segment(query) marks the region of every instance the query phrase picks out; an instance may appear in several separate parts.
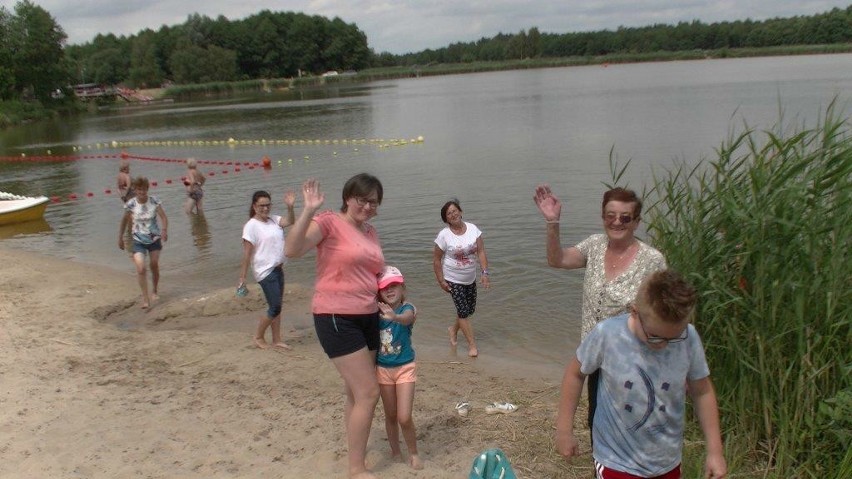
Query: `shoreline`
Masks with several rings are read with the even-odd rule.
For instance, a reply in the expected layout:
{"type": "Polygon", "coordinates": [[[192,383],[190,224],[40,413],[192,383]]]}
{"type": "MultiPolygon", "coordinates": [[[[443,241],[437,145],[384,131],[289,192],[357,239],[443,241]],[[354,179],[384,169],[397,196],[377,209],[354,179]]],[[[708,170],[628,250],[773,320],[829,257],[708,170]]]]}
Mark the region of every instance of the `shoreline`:
{"type": "MultiPolygon", "coordinates": [[[[304,319],[310,315],[310,290],[297,285],[288,285],[284,308],[292,314],[298,337],[285,336],[293,351],[259,350],[251,345],[251,335],[262,301],[259,297],[237,300],[230,288],[200,294],[166,291],[148,313],[137,307],[138,289],[134,276],[110,269],[0,246],[0,360],[3,389],[0,427],[8,433],[0,443],[5,459],[0,466],[0,476],[7,477],[223,477],[264,477],[271,474],[310,478],[345,477],[346,448],[343,435],[341,382],[304,319]]],[[[590,461],[577,461],[570,467],[553,451],[552,432],[560,384],[537,378],[518,378],[491,374],[481,361],[454,360],[431,353],[428,347],[419,352],[414,418],[418,429],[418,447],[427,467],[418,473],[390,459],[381,405],[377,408],[368,448],[368,463],[379,477],[456,478],[466,476],[475,455],[491,446],[503,448],[520,477],[581,477],[591,472],[590,461]],[[511,401],[520,409],[511,415],[486,416],[484,406],[491,401],[511,401]],[[463,419],[455,413],[454,404],[463,399],[473,403],[473,412],[463,419]]]]}

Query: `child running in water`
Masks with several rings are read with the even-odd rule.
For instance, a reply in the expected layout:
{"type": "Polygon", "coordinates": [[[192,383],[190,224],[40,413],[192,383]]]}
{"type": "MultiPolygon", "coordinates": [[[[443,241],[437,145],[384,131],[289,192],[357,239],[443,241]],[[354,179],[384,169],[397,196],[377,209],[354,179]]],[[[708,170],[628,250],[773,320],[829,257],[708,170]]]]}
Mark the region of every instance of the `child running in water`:
{"type": "Polygon", "coordinates": [[[423,464],[417,453],[416,431],[412,415],[416,377],[415,354],[411,340],[412,329],[416,319],[416,309],[412,304],[405,301],[405,288],[404,279],[400,271],[392,266],[386,266],[378,278],[380,318],[379,323],[380,345],[377,357],[377,373],[381,397],[385,413],[385,425],[393,458],[401,457],[399,442],[399,430],[401,429],[409,454],[408,464],[414,469],[423,469],[423,464]]]}

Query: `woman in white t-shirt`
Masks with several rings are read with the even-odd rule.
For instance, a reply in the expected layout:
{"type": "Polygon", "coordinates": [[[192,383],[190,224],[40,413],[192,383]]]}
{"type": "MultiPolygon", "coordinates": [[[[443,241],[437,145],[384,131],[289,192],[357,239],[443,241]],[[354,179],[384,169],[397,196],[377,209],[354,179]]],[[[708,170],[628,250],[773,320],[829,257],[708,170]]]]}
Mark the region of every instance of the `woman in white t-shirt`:
{"type": "Polygon", "coordinates": [[[457,312],[457,319],[448,329],[451,345],[456,347],[458,331],[462,332],[468,343],[470,357],[478,357],[478,351],[470,318],[475,312],[477,296],[477,267],[481,267],[480,276],[483,285],[487,290],[490,286],[487,257],[481,232],[474,224],[462,221],[462,210],[458,201],[454,199],[444,204],[441,210],[441,220],[448,225],[440,231],[434,241],[433,267],[439,286],[452,296],[457,312]]]}
{"type": "Polygon", "coordinates": [[[242,235],[243,253],[240,272],[239,286],[244,287],[249,263],[251,265],[254,278],[260,285],[269,306],[266,315],[260,318],[254,340],[257,347],[266,350],[269,346],[265,339],[266,330],[272,328],[272,346],[281,349],[291,349],[281,337],[281,314],[284,286],[283,265],[287,262],[284,253],[285,237],[283,228],[292,225],[295,220],[294,210],[295,196],[294,191],[287,191],[284,196],[284,202],[288,209],[287,219],[277,215],[270,215],[271,200],[268,192],[260,190],[254,193],[249,213],[250,219],[244,226],[242,235]]]}

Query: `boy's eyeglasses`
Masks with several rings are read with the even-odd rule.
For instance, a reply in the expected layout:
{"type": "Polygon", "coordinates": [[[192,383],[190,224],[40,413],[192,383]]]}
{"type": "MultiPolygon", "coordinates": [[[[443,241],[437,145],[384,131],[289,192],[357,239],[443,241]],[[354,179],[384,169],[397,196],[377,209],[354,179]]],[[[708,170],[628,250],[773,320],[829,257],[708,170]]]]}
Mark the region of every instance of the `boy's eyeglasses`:
{"type": "Polygon", "coordinates": [[[637,218],[629,214],[624,214],[618,215],[612,214],[608,214],[604,216],[605,223],[613,223],[617,220],[619,220],[621,224],[628,224],[633,222],[637,218]]]}
{"type": "Polygon", "coordinates": [[[368,205],[373,209],[377,209],[380,204],[379,201],[375,200],[369,200],[365,198],[359,197],[355,197],[356,202],[359,206],[364,207],[368,205]]]}
{"type": "Polygon", "coordinates": [[[681,336],[674,338],[667,338],[648,334],[644,327],[644,322],[637,308],[634,307],[633,310],[639,322],[647,343],[655,345],[677,343],[684,341],[688,338],[688,327],[686,328],[681,336]]]}

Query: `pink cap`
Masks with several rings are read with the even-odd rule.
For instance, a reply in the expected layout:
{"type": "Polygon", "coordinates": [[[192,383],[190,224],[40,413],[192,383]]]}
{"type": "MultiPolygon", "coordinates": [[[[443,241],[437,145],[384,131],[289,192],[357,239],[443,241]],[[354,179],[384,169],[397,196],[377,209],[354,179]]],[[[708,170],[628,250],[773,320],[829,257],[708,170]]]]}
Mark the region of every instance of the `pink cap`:
{"type": "Polygon", "coordinates": [[[402,273],[396,267],[390,266],[385,266],[382,272],[378,276],[378,286],[379,290],[383,289],[394,283],[404,283],[404,279],[402,273]]]}

